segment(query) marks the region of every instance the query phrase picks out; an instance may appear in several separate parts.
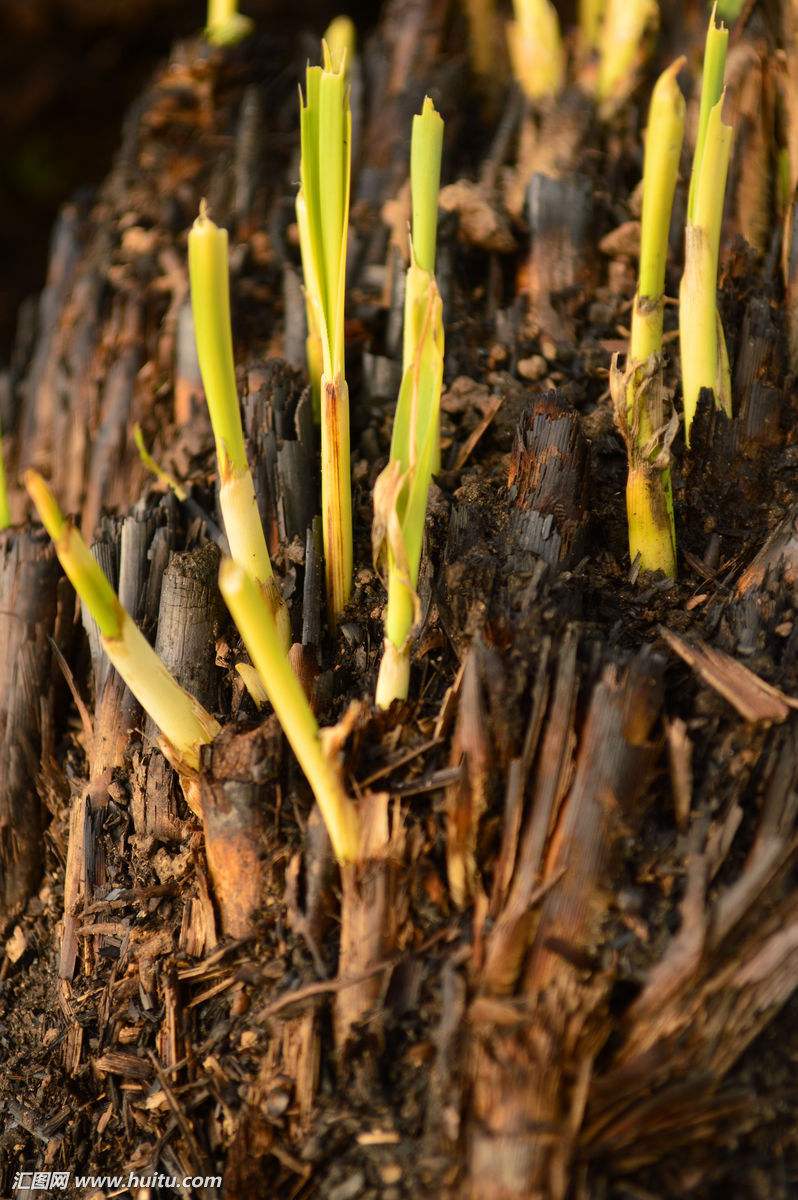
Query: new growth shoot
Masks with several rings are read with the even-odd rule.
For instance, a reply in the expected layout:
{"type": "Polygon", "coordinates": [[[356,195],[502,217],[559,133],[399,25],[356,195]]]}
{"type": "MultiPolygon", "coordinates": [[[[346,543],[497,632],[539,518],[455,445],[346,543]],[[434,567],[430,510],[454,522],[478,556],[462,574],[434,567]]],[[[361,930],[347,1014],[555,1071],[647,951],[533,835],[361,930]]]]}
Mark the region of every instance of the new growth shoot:
{"type": "Polygon", "coordinates": [[[469,53],[473,70],[478,77],[485,79],[493,75],[496,69],[496,9],[495,0],[467,0],[465,4],[469,27],[469,53]]]}
{"type": "Polygon", "coordinates": [[[162,733],[162,749],[179,774],[190,777],[198,772],[200,747],[213,740],[220,730],[219,724],[171,675],[123,607],[107,578],[78,531],[63,515],[50,489],[38,473],[29,470],[24,477],[25,486],[45,528],[52,539],[61,565],[83,604],[99,628],[103,648],[124,682],[162,733]]]}
{"type": "Polygon", "coordinates": [[[345,71],[348,75],[355,57],[356,45],[356,28],[351,18],[344,15],[340,15],[331,21],[324,36],[324,41],[329,49],[330,57],[333,62],[342,62],[345,71]]]}
{"type": "Polygon", "coordinates": [[[685,267],[680,290],[679,324],[686,444],[690,445],[690,432],[702,388],[711,389],[717,406],[731,417],[731,390],[729,366],[724,335],[717,307],[717,278],[721,227],[733,132],[731,127],[723,123],[722,114],[728,30],[716,24],[713,7],[706,41],[698,131],[689,193],[685,248],[685,267]]]}
{"type": "Polygon", "coordinates": [[[353,564],[348,390],[344,375],[344,303],[351,160],[351,117],[344,56],[334,59],[324,44],[324,66],[307,68],[305,97],[300,96],[301,148],[301,180],[296,207],[309,320],[309,369],[312,382],[317,374],[321,429],[322,518],[328,605],[332,625],[336,625],[350,596],[353,564]]]}
{"type": "Polygon", "coordinates": [[[215,45],[231,45],[240,41],[252,31],[254,24],[251,19],[238,12],[238,0],[208,0],[208,13],[205,34],[208,41],[215,45]]]}
{"type": "Polygon", "coordinates": [[[557,12],[550,0],[513,0],[515,19],[509,22],[507,28],[508,47],[514,74],[529,101],[537,101],[556,96],[562,88],[565,75],[565,52],[557,12]]]}
{"type": "Polygon", "coordinates": [[[662,343],[665,277],[670,223],[685,127],[685,102],[676,78],[685,60],[679,59],[661,75],[652,93],[645,142],[640,266],[638,288],[633,307],[631,339],[626,373],[619,372],[614,362],[611,376],[617,421],[626,441],[629,463],[627,502],[630,555],[633,562],[638,558],[643,571],[660,571],[672,579],[676,574],[676,548],[669,460],[670,445],[676,428],[666,409],[662,377],[662,343]]]}
{"type": "Polygon", "coordinates": [[[188,238],[190,285],[198,358],[215,441],[220,484],[219,503],[231,555],[258,583],[276,620],[285,652],[290,648],[291,634],[289,614],[273,573],[246,453],[235,376],[231,330],[227,231],[219,227],[210,219],[204,201],[188,238]]]}
{"type": "Polygon", "coordinates": [[[335,766],[325,752],[317,724],[301,685],[283,653],[275,623],[259,591],[245,572],[229,559],[221,563],[219,579],[220,589],[243,640],[255,668],[294,753],[312,789],[329,833],[335,855],[341,863],[356,861],[359,853],[359,821],[354,805],[345,793],[335,766]]]}
{"type": "Polygon", "coordinates": [[[2,429],[0,429],[0,530],[7,528],[11,525],[11,517],[5,469],[3,445],[2,429]]]}
{"type": "Polygon", "coordinates": [[[639,65],[646,56],[650,34],[657,28],[659,21],[659,6],[657,0],[607,0],[600,40],[600,55],[596,94],[604,110],[613,110],[624,101],[634,85],[639,65]]]}
{"type": "Polygon", "coordinates": [[[441,299],[435,281],[438,198],[444,125],[431,100],[426,98],[421,115],[414,117],[411,148],[412,233],[411,260],[406,283],[403,375],[394,422],[389,463],[374,485],[374,556],[387,566],[388,605],[385,622],[385,641],[376,694],[376,705],[386,709],[394,699],[408,697],[410,662],[410,638],[417,606],[416,594],[428,493],[432,475],[439,465],[440,402],[443,374],[443,328],[441,299]]]}
{"type": "Polygon", "coordinates": [[[607,2],[607,0],[579,0],[579,39],[581,52],[588,55],[599,47],[601,29],[607,2]]]}

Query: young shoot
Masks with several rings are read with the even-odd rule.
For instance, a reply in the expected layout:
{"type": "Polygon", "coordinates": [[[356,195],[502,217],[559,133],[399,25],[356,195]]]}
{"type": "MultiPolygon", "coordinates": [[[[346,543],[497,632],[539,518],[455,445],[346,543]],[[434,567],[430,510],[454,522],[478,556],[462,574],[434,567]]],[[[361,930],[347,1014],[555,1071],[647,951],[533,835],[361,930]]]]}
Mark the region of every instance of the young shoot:
{"type": "Polygon", "coordinates": [[[156,461],[148,450],[144,441],[144,437],[139,423],[134,423],[133,428],[133,437],[142,465],[162,483],[171,490],[179,501],[184,502],[188,499],[188,494],[183,486],[156,461]]]}
{"type": "Polygon", "coordinates": [[[205,35],[209,43],[220,46],[232,45],[242,40],[252,32],[254,24],[251,19],[238,12],[238,0],[208,0],[208,11],[205,35]]]}
{"type": "Polygon", "coordinates": [[[722,20],[730,23],[734,23],[740,15],[744,6],[745,0],[718,0],[717,9],[717,16],[722,20]]]}
{"type": "Polygon", "coordinates": [[[340,863],[357,861],[359,851],[359,819],[354,805],[345,792],[335,766],[326,753],[317,723],[301,685],[283,653],[276,625],[259,589],[238,565],[226,558],[220,566],[219,586],[261,682],[294,753],[311,787],[328,830],[335,855],[340,863]]]}
{"type": "Polygon", "coordinates": [[[439,465],[440,400],[443,376],[443,334],[442,305],[434,277],[436,248],[438,197],[444,123],[428,97],[419,116],[414,117],[411,150],[412,231],[411,261],[406,284],[403,376],[395,415],[389,463],[374,486],[374,556],[387,567],[388,604],[386,616],[384,650],[377,684],[376,703],[381,709],[408,695],[410,664],[410,638],[417,608],[417,585],[428,493],[432,475],[439,465]]]}
{"type": "Polygon", "coordinates": [[[496,0],[466,0],[466,8],[469,30],[469,52],[472,68],[476,76],[481,79],[490,79],[496,71],[496,0]]]}
{"type": "Polygon", "coordinates": [[[307,68],[305,97],[300,96],[301,153],[300,188],[295,202],[309,318],[309,369],[312,382],[317,368],[321,432],[322,518],[328,607],[332,625],[336,625],[350,596],[353,564],[350,465],[349,398],[344,372],[344,303],[351,160],[351,117],[344,56],[334,59],[325,43],[324,66],[307,68]]]}
{"type": "Polygon", "coordinates": [[[685,102],[676,78],[685,61],[682,57],[662,74],[653,90],[645,139],[640,265],[638,288],[634,303],[630,346],[626,372],[621,374],[613,362],[612,381],[617,421],[628,447],[627,505],[630,557],[645,571],[659,571],[673,579],[676,574],[676,546],[668,452],[676,427],[666,412],[666,400],[662,378],[662,342],[665,277],[670,223],[684,134],[685,102]]]}
{"type": "Polygon", "coordinates": [[[507,24],[508,45],[513,72],[527,98],[534,103],[555,96],[562,90],[565,74],[565,51],[557,12],[550,0],[513,0],[515,19],[507,24]]]}
{"type": "Polygon", "coordinates": [[[627,98],[635,83],[639,66],[646,56],[651,34],[659,25],[659,8],[657,0],[607,0],[599,46],[599,64],[596,94],[604,112],[613,111],[627,98]]]}
{"type": "Polygon", "coordinates": [[[0,530],[7,528],[11,525],[11,517],[6,478],[4,456],[2,429],[0,429],[0,530]]]}
{"type": "Polygon", "coordinates": [[[607,5],[607,0],[579,0],[579,43],[582,54],[590,54],[597,50],[599,46],[602,23],[607,5]]]}
{"type": "Polygon", "coordinates": [[[220,730],[219,724],[173,677],[120,603],[110,583],[78,531],[63,515],[49,487],[37,472],[29,470],[24,477],[25,486],[43,524],[52,539],[60,562],[81,601],[99,628],[103,648],[122,679],[161,732],[161,748],[180,775],[190,777],[198,772],[200,747],[212,741],[220,730]]]}
{"type": "Polygon", "coordinates": [[[290,617],[272,569],[245,448],[235,376],[231,330],[227,231],[217,226],[209,217],[204,201],[188,238],[188,251],[191,298],[199,363],[215,441],[220,484],[219,503],[231,555],[259,584],[278,625],[282,644],[286,654],[291,644],[290,617]]]}
{"type": "Polygon", "coordinates": [[[344,69],[348,75],[355,57],[356,45],[356,27],[351,18],[345,15],[339,15],[330,22],[323,39],[329,50],[331,61],[343,63],[344,69]]]}
{"type": "Polygon", "coordinates": [[[717,281],[721,226],[733,131],[723,120],[724,79],[728,31],[723,25],[717,26],[713,7],[706,42],[698,130],[689,193],[685,245],[685,266],[680,289],[679,326],[686,443],[689,448],[691,428],[702,388],[713,391],[716,406],[731,417],[731,383],[726,345],[717,305],[717,281]]]}

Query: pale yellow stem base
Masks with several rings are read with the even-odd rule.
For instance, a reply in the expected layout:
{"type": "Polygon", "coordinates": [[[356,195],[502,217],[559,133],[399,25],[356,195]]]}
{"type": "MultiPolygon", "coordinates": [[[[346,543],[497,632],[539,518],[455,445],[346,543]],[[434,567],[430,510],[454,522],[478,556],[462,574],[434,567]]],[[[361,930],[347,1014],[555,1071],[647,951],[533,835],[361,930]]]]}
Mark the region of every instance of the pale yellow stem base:
{"type": "Polygon", "coordinates": [[[388,708],[394,700],[406,700],[409,692],[410,660],[409,649],[399,650],[389,638],[385,638],[383,655],[378,676],[375,699],[377,707],[384,710],[388,708]]]}
{"type": "Polygon", "coordinates": [[[644,466],[629,470],[626,493],[630,555],[632,562],[639,558],[640,569],[646,572],[661,572],[669,578],[675,578],[677,573],[676,551],[671,514],[668,505],[668,487],[667,472],[644,466]]]}

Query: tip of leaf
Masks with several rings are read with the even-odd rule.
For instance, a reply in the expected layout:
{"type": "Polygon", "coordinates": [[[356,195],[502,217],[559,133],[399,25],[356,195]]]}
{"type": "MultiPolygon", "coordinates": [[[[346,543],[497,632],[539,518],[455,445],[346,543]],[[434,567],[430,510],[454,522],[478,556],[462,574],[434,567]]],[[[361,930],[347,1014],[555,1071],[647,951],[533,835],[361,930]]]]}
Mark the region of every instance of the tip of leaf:
{"type": "Polygon", "coordinates": [[[212,224],[209,212],[208,200],[204,197],[200,199],[198,215],[194,223],[195,227],[202,227],[206,224],[212,224]]]}
{"type": "Polygon", "coordinates": [[[346,46],[338,47],[335,57],[332,52],[329,44],[325,37],[322,42],[323,71],[336,75],[344,75],[346,71],[347,59],[347,50],[346,46]]]}

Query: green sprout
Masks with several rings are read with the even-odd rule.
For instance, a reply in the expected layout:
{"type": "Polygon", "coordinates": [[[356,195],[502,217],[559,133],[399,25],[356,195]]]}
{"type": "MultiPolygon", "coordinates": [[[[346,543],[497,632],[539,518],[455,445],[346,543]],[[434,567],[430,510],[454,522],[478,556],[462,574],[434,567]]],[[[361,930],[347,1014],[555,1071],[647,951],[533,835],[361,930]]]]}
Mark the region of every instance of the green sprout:
{"type": "Polygon", "coordinates": [[[345,792],[334,763],[326,752],[318,726],[302,687],[282,650],[280,638],[273,616],[260,591],[245,571],[229,559],[224,559],[220,567],[219,586],[264,689],[294,753],[313,791],[330,836],[334,852],[340,863],[357,861],[359,854],[359,819],[354,805],[345,792]]]}
{"type": "Polygon", "coordinates": [[[740,15],[746,0],[718,0],[717,7],[717,14],[720,19],[730,23],[734,23],[740,15]]]}
{"type": "Polygon", "coordinates": [[[612,111],[625,100],[634,84],[640,62],[646,56],[650,33],[657,28],[659,21],[659,8],[657,0],[607,0],[599,46],[599,63],[596,93],[603,110],[612,111]]]}
{"type": "Polygon", "coordinates": [[[212,741],[221,729],[218,722],[175,680],[119,601],[117,595],[77,529],[63,515],[49,487],[37,472],[30,470],[24,476],[25,486],[44,526],[53,541],[60,562],[82,603],[97,625],[105,652],[122,679],[161,732],[161,748],[179,774],[190,778],[198,773],[200,746],[212,741]]]}
{"type": "Polygon", "coordinates": [[[339,15],[330,22],[323,39],[329,49],[330,57],[333,62],[342,62],[347,73],[351,70],[351,66],[354,61],[356,46],[356,28],[351,18],[344,15],[339,15]]]}
{"type": "Polygon", "coordinates": [[[421,115],[414,117],[411,150],[412,229],[411,260],[406,283],[403,375],[394,422],[389,463],[374,485],[374,556],[387,564],[388,607],[386,612],[384,649],[377,686],[376,703],[381,709],[408,695],[410,662],[409,643],[417,607],[416,594],[428,493],[432,475],[439,465],[440,427],[440,404],[443,376],[443,331],[442,306],[434,275],[436,248],[438,200],[444,122],[427,97],[421,115]]]}
{"type": "Polygon", "coordinates": [[[7,528],[11,525],[11,516],[7,486],[4,457],[2,430],[0,428],[0,530],[7,528]]]}
{"type": "Polygon", "coordinates": [[[309,320],[309,340],[316,348],[309,356],[311,381],[317,369],[321,435],[322,519],[328,606],[331,623],[336,626],[351,593],[353,557],[350,464],[349,401],[344,362],[344,304],[351,161],[351,116],[344,58],[333,59],[326,43],[323,48],[324,67],[307,67],[305,97],[300,96],[301,145],[301,178],[296,207],[309,320]]]}
{"type": "Polygon", "coordinates": [[[476,76],[484,80],[494,75],[495,69],[495,51],[496,7],[495,0],[465,0],[465,4],[469,30],[469,52],[472,68],[476,76]]]}
{"type": "Polygon", "coordinates": [[[238,12],[238,0],[208,0],[208,10],[205,36],[210,43],[219,46],[232,45],[242,40],[252,32],[254,24],[251,19],[238,12]]]}
{"type": "Polygon", "coordinates": [[[508,47],[514,74],[527,98],[532,101],[539,101],[555,96],[561,91],[565,76],[565,50],[556,9],[550,0],[513,0],[515,19],[509,22],[507,28],[508,47]]]}
{"type": "Polygon", "coordinates": [[[188,496],[185,488],[153,458],[146,446],[140,424],[136,422],[133,427],[133,437],[142,465],[162,483],[170,489],[179,501],[185,502],[188,496]]]}
{"type": "Polygon", "coordinates": [[[582,52],[588,54],[597,50],[600,43],[601,30],[607,4],[607,0],[579,0],[579,42],[582,52]]]}
{"type": "Polygon", "coordinates": [[[218,227],[209,217],[204,201],[188,238],[191,297],[199,363],[215,441],[220,483],[219,500],[225,530],[233,559],[249,572],[260,586],[277,622],[285,652],[291,647],[291,630],[288,610],[273,574],[245,447],[235,376],[231,328],[227,231],[218,227]]]}
{"type": "Polygon", "coordinates": [[[698,130],[689,194],[685,246],[685,266],[680,289],[679,325],[686,443],[689,447],[691,428],[702,388],[710,389],[714,394],[716,406],[731,417],[731,383],[726,345],[717,305],[717,281],[721,227],[733,132],[731,127],[723,123],[724,79],[728,31],[723,25],[716,26],[713,6],[706,40],[698,130]]]}
{"type": "Polygon", "coordinates": [[[676,77],[686,61],[681,57],[661,75],[652,93],[645,142],[640,266],[638,288],[634,303],[627,371],[620,373],[614,360],[611,379],[617,422],[626,441],[629,461],[627,505],[630,557],[645,571],[661,571],[670,579],[676,576],[676,545],[668,451],[675,429],[674,422],[666,420],[662,370],[662,344],[665,278],[670,222],[684,135],[685,102],[676,77]]]}

